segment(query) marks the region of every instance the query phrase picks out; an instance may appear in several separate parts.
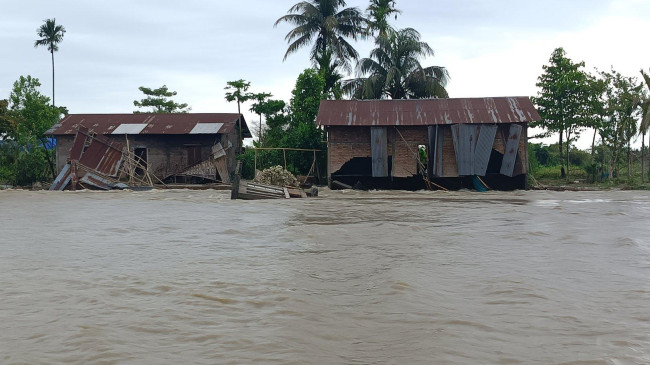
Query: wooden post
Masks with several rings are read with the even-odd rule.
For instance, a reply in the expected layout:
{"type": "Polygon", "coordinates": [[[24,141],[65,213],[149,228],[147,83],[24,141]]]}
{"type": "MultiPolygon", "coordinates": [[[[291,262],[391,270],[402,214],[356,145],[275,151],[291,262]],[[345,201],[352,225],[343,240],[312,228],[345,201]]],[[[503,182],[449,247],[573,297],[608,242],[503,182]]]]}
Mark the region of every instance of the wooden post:
{"type": "Polygon", "coordinates": [[[255,149],[254,156],[254,174],[253,179],[257,178],[256,177],[257,167],[257,149],[255,149]]]}
{"type": "Polygon", "coordinates": [[[283,149],[284,163],[284,168],[286,172],[287,169],[286,154],[286,149],[283,149]]]}
{"type": "Polygon", "coordinates": [[[314,157],[315,170],[316,180],[317,181],[320,183],[321,178],[318,164],[316,151],[313,151],[314,157]]]}
{"type": "Polygon", "coordinates": [[[239,195],[240,177],[241,161],[238,161],[237,164],[234,174],[232,182],[231,193],[231,199],[233,200],[238,199],[239,195]]]}

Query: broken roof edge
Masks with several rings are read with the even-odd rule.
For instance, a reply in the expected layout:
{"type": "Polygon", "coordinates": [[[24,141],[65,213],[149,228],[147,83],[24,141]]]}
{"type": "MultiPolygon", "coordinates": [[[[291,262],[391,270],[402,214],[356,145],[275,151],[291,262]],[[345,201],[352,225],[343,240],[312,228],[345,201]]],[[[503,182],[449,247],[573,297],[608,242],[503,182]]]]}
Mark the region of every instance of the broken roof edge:
{"type": "Polygon", "coordinates": [[[83,126],[98,134],[110,135],[122,125],[147,125],[139,134],[146,135],[178,135],[189,134],[199,124],[221,124],[227,127],[221,128],[218,133],[228,134],[236,129],[240,118],[242,126],[244,138],[252,138],[252,134],[249,129],[244,115],[236,113],[94,113],[70,114],[65,116],[44,133],[45,135],[52,136],[74,135],[79,126],[83,126]]]}
{"type": "Polygon", "coordinates": [[[436,99],[397,99],[347,100],[322,100],[316,122],[317,126],[387,126],[410,125],[415,126],[448,124],[493,124],[526,123],[542,120],[530,98],[526,96],[508,96],[501,97],[444,98],[436,99]]]}

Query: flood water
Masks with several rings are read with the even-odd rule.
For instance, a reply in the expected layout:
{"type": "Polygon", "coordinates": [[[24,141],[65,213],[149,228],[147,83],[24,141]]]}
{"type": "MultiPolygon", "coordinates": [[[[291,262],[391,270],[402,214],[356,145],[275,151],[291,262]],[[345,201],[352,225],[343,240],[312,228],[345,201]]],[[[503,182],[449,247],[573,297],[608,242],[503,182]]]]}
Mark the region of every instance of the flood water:
{"type": "Polygon", "coordinates": [[[513,193],[433,192],[323,192],[319,198],[266,201],[230,201],[229,192],[180,190],[140,192],[45,192],[0,191],[0,364],[242,364],[259,363],[300,364],[650,364],[650,192],[517,192],[513,193]]]}

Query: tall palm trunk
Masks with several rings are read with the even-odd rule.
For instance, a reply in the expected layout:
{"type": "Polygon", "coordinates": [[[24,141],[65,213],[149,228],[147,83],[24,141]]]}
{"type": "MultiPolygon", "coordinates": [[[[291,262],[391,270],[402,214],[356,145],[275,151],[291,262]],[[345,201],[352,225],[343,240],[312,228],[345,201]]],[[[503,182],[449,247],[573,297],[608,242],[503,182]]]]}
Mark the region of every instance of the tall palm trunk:
{"type": "Polygon", "coordinates": [[[52,63],[52,75],[53,83],[52,88],[53,90],[52,105],[55,106],[55,75],[54,56],[54,52],[52,49],[51,53],[52,63]]]}

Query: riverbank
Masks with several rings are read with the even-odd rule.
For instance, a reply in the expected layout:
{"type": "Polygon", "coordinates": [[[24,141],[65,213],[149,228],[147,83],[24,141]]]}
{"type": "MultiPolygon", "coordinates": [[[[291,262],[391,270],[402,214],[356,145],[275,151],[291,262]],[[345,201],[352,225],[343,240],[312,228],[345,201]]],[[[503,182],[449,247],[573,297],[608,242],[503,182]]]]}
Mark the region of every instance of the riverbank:
{"type": "Polygon", "coordinates": [[[650,190],[650,182],[641,183],[640,181],[629,183],[631,182],[624,182],[608,181],[592,183],[587,182],[583,179],[575,179],[569,182],[565,179],[552,179],[548,178],[540,179],[536,179],[530,175],[529,180],[529,188],[532,190],[570,191],[607,191],[630,190],[637,190],[641,191],[650,190]]]}

